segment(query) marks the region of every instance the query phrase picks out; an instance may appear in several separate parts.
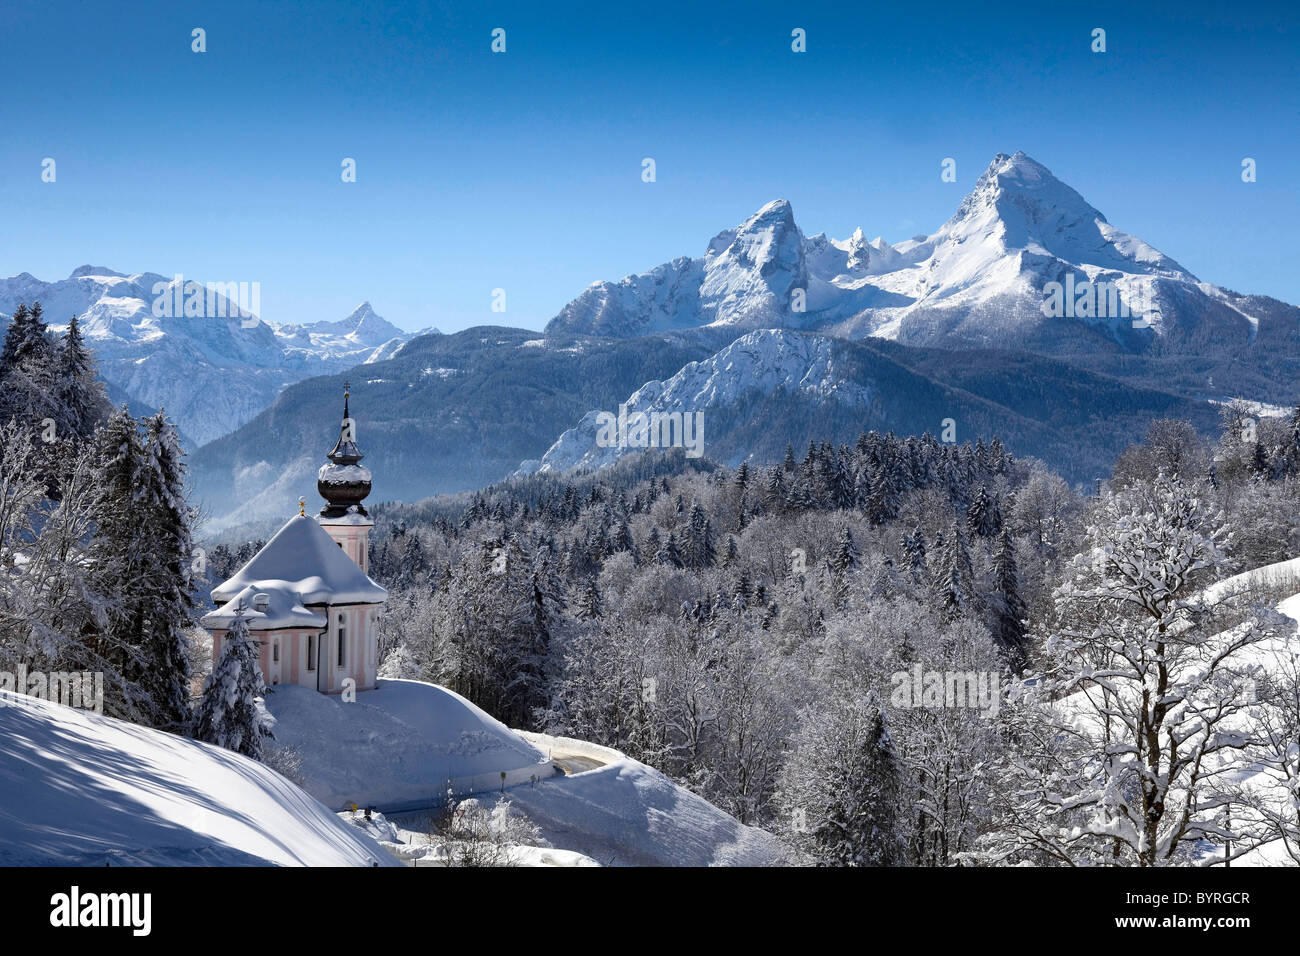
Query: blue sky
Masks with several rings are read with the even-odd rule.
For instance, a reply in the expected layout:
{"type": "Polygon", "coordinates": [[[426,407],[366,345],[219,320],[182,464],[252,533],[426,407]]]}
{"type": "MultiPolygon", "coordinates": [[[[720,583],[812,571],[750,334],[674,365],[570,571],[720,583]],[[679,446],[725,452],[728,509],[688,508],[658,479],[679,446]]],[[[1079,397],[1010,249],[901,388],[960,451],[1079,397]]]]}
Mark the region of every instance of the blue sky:
{"type": "Polygon", "coordinates": [[[61,278],[82,263],[212,280],[261,282],[263,318],[280,322],[341,318],[364,298],[399,327],[456,329],[487,323],[539,328],[589,283],[647,269],[678,255],[701,255],[710,237],[778,196],[790,199],[802,230],[844,237],[856,227],[894,242],[941,225],[997,151],[1024,150],[1082,193],[1117,226],[1143,238],[1207,281],[1300,304],[1297,238],[1300,221],[1300,37],[1296,13],[1254,5],[1180,3],[1134,11],[1131,4],[717,4],[507,4],[155,3],[78,4],[8,0],[0,8],[0,34],[6,38],[0,112],[0,274],[61,278]],[[958,183],[940,182],[940,161],[956,158],[958,183]],[[1092,28],[1107,29],[1107,53],[1090,52],[1092,28]],[[357,183],[340,181],[342,158],[357,159],[357,183]],[[1258,182],[1241,183],[1241,160],[1258,162],[1258,182]],[[492,289],[506,289],[507,313],[490,312],[492,289]],[[191,52],[192,28],[206,29],[207,53],[191,52]],[[791,52],[793,28],[807,30],[807,53],[791,52]],[[657,182],[641,182],[642,158],[656,159],[657,182]],[[57,182],[41,182],[43,158],[57,160],[57,182]],[[495,27],[506,29],[506,54],[489,50],[495,27]]]}

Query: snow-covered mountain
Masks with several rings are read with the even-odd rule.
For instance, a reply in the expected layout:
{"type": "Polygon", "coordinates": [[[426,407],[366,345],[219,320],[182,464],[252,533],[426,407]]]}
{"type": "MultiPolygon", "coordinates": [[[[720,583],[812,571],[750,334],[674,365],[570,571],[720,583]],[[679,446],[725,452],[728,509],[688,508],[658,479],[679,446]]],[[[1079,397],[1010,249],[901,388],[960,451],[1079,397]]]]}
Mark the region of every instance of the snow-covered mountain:
{"type": "Polygon", "coordinates": [[[1075,191],[1023,152],[997,155],[950,219],[931,235],[891,245],[880,238],[868,242],[860,228],[846,240],[803,236],[785,199],[769,203],[735,229],[717,234],[701,258],[680,258],[639,275],[593,284],[551,320],[547,333],[574,332],[626,337],[699,326],[822,329],[851,338],[874,336],[915,344],[1029,347],[1055,353],[1075,353],[1103,347],[1113,351],[1142,352],[1157,338],[1182,349],[1252,344],[1263,316],[1283,310],[1300,319],[1300,310],[1272,300],[1241,296],[1201,281],[1168,256],[1113,226],[1075,191]],[[1070,299],[1060,315],[1044,314],[1052,283],[1061,283],[1070,299]],[[1080,304],[1085,282],[1108,284],[1080,304]]]}
{"type": "Polygon", "coordinates": [[[791,205],[783,199],[766,205],[737,228],[721,232],[711,240],[703,259],[678,258],[643,275],[626,277],[618,283],[596,282],[570,304],[548,325],[548,333],[572,331],[608,336],[629,337],[701,325],[718,325],[792,327],[790,307],[794,289],[806,287],[805,240],[795,224],[791,205]]]}
{"type": "MultiPolygon", "coordinates": [[[[699,416],[682,431],[688,455],[695,450],[687,445],[698,440],[701,452],[707,446],[709,421],[720,423],[714,414],[730,419],[748,394],[771,395],[779,391],[789,396],[800,395],[814,405],[832,401],[867,412],[873,399],[872,389],[853,381],[853,371],[844,364],[833,340],[820,336],[806,336],[779,330],[763,330],[747,333],[709,359],[690,363],[668,380],[647,382],[624,401],[625,419],[638,414],[650,415],[699,416]]],[[[611,444],[600,440],[599,416],[618,414],[618,410],[590,410],[577,425],[565,431],[540,459],[523,463],[517,474],[578,469],[592,470],[613,464],[620,456],[640,449],[633,443],[611,444]]]]}
{"type": "Polygon", "coordinates": [[[406,333],[381,318],[366,301],[343,320],[281,326],[238,314],[237,303],[218,290],[213,296],[220,309],[205,310],[208,316],[220,312],[222,317],[186,317],[176,308],[155,308],[157,284],[176,289],[174,278],[148,273],[126,275],[104,267],[84,265],[65,279],[47,283],[27,273],[0,280],[0,319],[6,322],[18,303],[40,301],[49,327],[61,331],[75,314],[89,345],[95,350],[101,375],[134,399],[153,407],[164,407],[186,435],[202,444],[237,428],[269,405],[286,386],[309,377],[335,372],[391,356],[418,333],[406,333]]]}
{"type": "Polygon", "coordinates": [[[1099,474],[1127,443],[1139,437],[1151,417],[1178,417],[1208,428],[1216,418],[1213,403],[1184,399],[1089,372],[1056,358],[998,349],[943,350],[900,345],[873,338],[858,342],[814,332],[791,330],[751,330],[705,359],[691,362],[666,379],[650,381],[613,405],[588,411],[537,459],[523,460],[514,475],[600,469],[644,448],[682,447],[684,455],[735,465],[744,458],[758,464],[779,461],[787,443],[802,451],[810,440],[851,441],[868,428],[905,435],[940,434],[947,420],[957,424],[959,442],[998,435],[1015,454],[1040,456],[1074,477],[1099,474]]]}

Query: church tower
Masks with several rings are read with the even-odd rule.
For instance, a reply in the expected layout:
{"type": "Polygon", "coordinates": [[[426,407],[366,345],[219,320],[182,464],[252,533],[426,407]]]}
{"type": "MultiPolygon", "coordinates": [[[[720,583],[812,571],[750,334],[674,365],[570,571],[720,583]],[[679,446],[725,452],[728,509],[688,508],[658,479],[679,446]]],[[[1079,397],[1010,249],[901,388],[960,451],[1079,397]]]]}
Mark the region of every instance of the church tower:
{"type": "Polygon", "coordinates": [[[355,421],[349,416],[350,383],[345,383],[343,419],[339,438],[332,450],[327,454],[328,462],[318,469],[318,492],[326,503],[316,518],[324,530],[363,571],[368,575],[368,537],[373,524],[363,504],[371,489],[371,472],[359,463],[364,456],[356,444],[355,421]]]}

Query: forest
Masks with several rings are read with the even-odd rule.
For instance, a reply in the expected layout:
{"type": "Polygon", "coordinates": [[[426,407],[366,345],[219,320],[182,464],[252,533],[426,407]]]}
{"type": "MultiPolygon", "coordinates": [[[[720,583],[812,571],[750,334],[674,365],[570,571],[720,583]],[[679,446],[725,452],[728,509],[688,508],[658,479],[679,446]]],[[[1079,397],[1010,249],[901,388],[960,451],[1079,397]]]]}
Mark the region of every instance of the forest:
{"type": "Polygon", "coordinates": [[[742,820],[780,833],[805,861],[829,865],[1082,864],[1149,865],[1188,863],[1273,842],[1300,863],[1296,794],[1300,688],[1290,620],[1275,605],[1300,589],[1295,575],[1215,589],[1214,583],[1297,554],[1300,417],[1257,419],[1245,402],[1225,404],[1218,441],[1206,441],[1186,422],[1157,419],[1096,488],[1073,488],[1037,460],[1013,458],[996,437],[965,444],[866,432],[850,447],[817,442],[771,466],[720,467],[673,452],[646,453],[594,474],[519,478],[471,494],[378,507],[371,573],[392,592],[381,632],[382,676],[433,680],[461,693],[508,724],[610,745],[665,772],[742,820]],[[895,677],[919,669],[935,674],[996,675],[1002,703],[995,716],[910,693],[899,707],[895,677]]]}

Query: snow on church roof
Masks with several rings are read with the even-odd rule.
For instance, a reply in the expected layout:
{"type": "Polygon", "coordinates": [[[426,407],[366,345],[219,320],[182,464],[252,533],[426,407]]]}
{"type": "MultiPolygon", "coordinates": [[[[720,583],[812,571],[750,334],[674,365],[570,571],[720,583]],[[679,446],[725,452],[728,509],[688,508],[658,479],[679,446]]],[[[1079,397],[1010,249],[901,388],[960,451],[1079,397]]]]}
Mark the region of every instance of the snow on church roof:
{"type": "Polygon", "coordinates": [[[292,592],[300,605],[357,603],[383,603],[387,597],[387,591],[370,579],[313,518],[298,514],[290,519],[247,564],[228,580],[213,590],[210,595],[215,603],[228,603],[245,592],[245,612],[252,611],[252,595],[259,593],[269,594],[273,607],[277,602],[274,592],[292,592]]]}
{"type": "Polygon", "coordinates": [[[244,588],[222,607],[203,616],[201,622],[205,627],[228,629],[236,615],[236,609],[242,605],[244,616],[250,630],[268,630],[288,628],[321,629],[329,623],[326,617],[306,608],[291,582],[257,582],[244,588]],[[262,596],[267,598],[263,610],[257,599],[262,596]]]}

